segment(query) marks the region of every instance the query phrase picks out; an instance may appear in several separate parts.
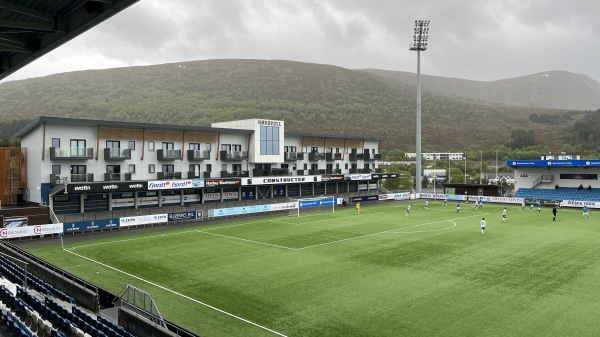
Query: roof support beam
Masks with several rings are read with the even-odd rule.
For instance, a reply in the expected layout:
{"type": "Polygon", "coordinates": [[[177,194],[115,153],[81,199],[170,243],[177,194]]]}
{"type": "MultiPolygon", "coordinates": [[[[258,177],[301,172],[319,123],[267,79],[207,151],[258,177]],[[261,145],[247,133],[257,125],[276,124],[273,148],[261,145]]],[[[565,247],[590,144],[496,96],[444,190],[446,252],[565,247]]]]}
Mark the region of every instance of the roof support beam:
{"type": "Polygon", "coordinates": [[[46,20],[54,23],[54,17],[50,14],[36,10],[26,7],[18,5],[2,0],[0,0],[0,8],[4,8],[16,12],[40,19],[46,20]]]}
{"type": "Polygon", "coordinates": [[[24,31],[37,31],[54,32],[54,24],[44,24],[18,21],[0,20],[0,27],[15,28],[24,31]]]}

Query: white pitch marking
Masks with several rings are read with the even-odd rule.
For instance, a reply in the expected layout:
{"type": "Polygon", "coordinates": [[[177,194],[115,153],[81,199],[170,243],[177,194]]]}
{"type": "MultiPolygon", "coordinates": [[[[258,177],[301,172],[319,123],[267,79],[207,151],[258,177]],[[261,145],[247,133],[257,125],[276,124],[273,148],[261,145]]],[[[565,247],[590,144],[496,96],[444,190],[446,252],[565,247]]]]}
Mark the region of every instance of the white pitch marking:
{"type": "Polygon", "coordinates": [[[284,337],[289,337],[281,333],[258,324],[223,310],[190,297],[170,289],[158,284],[129,273],[108,265],[84,256],[69,250],[64,250],[79,257],[100,265],[118,272],[146,283],[159,288],[176,295],[219,312],[257,327],[277,335],[284,337]]]}
{"type": "Polygon", "coordinates": [[[196,232],[213,235],[216,236],[223,237],[231,239],[239,240],[247,242],[269,246],[289,250],[296,250],[298,249],[278,245],[266,243],[263,242],[246,239],[225,235],[209,232],[204,231],[200,230],[196,230],[196,232]]]}

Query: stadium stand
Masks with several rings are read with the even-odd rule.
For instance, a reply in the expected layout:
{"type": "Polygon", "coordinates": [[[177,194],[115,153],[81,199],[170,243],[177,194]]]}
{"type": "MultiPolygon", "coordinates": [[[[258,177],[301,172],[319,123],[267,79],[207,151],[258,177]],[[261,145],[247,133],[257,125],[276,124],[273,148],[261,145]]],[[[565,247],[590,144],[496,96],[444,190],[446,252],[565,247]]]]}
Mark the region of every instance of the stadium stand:
{"type": "Polygon", "coordinates": [[[600,189],[579,189],[575,187],[561,187],[557,189],[547,189],[525,188],[519,188],[514,197],[517,198],[523,198],[539,200],[567,200],[590,201],[600,201],[600,189]]]}
{"type": "Polygon", "coordinates": [[[72,298],[27,272],[27,284],[32,287],[27,289],[19,284],[24,283],[25,270],[0,254],[0,309],[1,313],[0,330],[0,336],[14,337],[135,337],[121,326],[107,319],[89,312],[77,306],[72,298]]]}

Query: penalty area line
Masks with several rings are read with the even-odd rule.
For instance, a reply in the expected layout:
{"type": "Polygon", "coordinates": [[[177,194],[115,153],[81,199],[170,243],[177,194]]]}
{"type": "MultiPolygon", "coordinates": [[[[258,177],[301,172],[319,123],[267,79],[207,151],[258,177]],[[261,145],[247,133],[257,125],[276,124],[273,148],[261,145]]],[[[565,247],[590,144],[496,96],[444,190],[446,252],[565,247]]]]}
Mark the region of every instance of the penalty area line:
{"type": "Polygon", "coordinates": [[[253,240],[245,239],[237,237],[231,236],[215,233],[199,230],[195,230],[195,232],[207,234],[230,239],[238,240],[242,241],[247,242],[263,245],[279,248],[289,250],[297,250],[297,249],[284,246],[277,245],[253,240]]]}
{"type": "Polygon", "coordinates": [[[191,301],[234,318],[269,332],[283,337],[289,337],[281,333],[258,324],[233,314],[208,304],[200,301],[193,298],[170,289],[158,284],[129,273],[116,268],[111,266],[76,253],[70,250],[62,249],[72,254],[89,261],[110,269],[118,272],[130,277],[146,283],[191,301]]]}

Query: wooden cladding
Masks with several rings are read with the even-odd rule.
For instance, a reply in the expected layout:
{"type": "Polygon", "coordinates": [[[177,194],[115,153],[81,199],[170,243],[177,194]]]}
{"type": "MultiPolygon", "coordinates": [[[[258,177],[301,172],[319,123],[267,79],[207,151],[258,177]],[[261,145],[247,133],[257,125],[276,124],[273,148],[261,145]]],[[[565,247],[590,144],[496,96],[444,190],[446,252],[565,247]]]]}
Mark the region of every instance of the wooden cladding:
{"type": "Polygon", "coordinates": [[[98,137],[104,139],[109,139],[138,140],[142,140],[143,136],[143,130],[139,129],[112,128],[106,128],[100,127],[98,131],[98,137]]]}
{"type": "Polygon", "coordinates": [[[302,147],[311,147],[334,148],[362,148],[363,144],[362,140],[354,140],[335,138],[302,138],[302,147]]]}
{"type": "Polygon", "coordinates": [[[184,142],[197,142],[216,143],[218,137],[217,133],[209,133],[182,131],[147,130],[139,129],[111,128],[101,127],[98,131],[99,138],[104,139],[127,140],[137,140],[156,141],[172,141],[174,142],[182,140],[182,134],[184,138],[184,142]]]}

